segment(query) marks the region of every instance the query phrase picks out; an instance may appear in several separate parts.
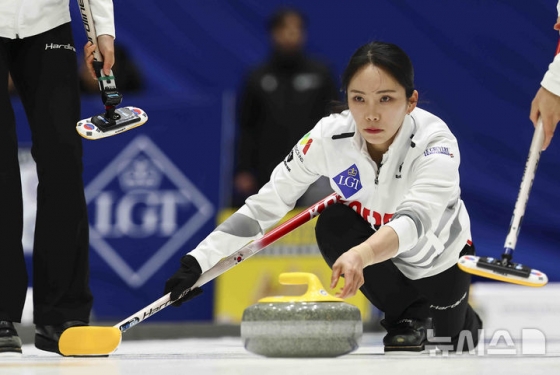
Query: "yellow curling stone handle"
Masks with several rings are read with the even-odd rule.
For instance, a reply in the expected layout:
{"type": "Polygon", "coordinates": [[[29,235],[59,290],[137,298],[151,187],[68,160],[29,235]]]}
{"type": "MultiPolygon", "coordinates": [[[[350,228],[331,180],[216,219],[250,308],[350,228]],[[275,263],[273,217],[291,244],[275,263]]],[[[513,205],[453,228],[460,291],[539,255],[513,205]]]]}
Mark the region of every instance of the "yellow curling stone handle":
{"type": "Polygon", "coordinates": [[[324,288],[318,277],[315,274],[302,272],[294,272],[290,273],[283,273],[279,275],[279,282],[284,285],[296,285],[307,284],[308,286],[306,293],[300,296],[278,296],[266,297],[259,300],[258,303],[281,302],[343,302],[343,299],[330,295],[324,288]]]}

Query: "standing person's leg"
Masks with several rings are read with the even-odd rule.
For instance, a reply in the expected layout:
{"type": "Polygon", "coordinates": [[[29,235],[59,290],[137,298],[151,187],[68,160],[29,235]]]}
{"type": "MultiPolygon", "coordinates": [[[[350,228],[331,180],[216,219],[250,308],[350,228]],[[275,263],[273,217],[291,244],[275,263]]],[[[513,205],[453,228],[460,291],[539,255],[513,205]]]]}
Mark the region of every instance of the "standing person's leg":
{"type": "Polygon", "coordinates": [[[41,345],[41,349],[58,351],[57,341],[61,330],[79,320],[84,324],[88,322],[93,300],[89,287],[89,255],[88,220],[82,176],[82,142],[74,127],[80,116],[80,99],[78,85],[78,72],[76,54],[70,24],[65,24],[45,33],[21,40],[25,45],[15,57],[15,62],[18,67],[16,73],[21,84],[20,91],[33,137],[32,155],[37,165],[38,180],[37,209],[33,262],[34,266],[34,321],[37,326],[36,344],[44,339],[53,341],[52,346],[41,345]]]}
{"type": "Polygon", "coordinates": [[[23,212],[22,191],[18,155],[18,146],[15,117],[8,90],[8,75],[11,64],[11,49],[15,47],[13,41],[0,37],[0,120],[0,173],[0,237],[2,241],[0,256],[0,289],[2,293],[0,300],[0,351],[10,351],[21,352],[21,342],[11,322],[20,322],[24,305],[28,282],[28,278],[21,241],[23,228],[23,212]]]}
{"type": "MultiPolygon", "coordinates": [[[[430,328],[428,301],[398,269],[391,260],[364,268],[364,284],[360,289],[370,302],[386,315],[383,323],[389,334],[383,339],[387,350],[397,346],[396,350],[408,350],[402,347],[412,347],[414,351],[422,350],[427,338],[426,330],[430,328]],[[405,337],[403,344],[397,344],[398,339],[405,337]]],[[[316,235],[319,248],[330,268],[341,254],[369,238],[374,232],[368,223],[352,209],[342,204],[336,204],[326,208],[318,218],[316,226],[316,235]]]]}
{"type": "MultiPolygon", "coordinates": [[[[467,351],[475,348],[479,340],[478,330],[482,329],[482,322],[479,316],[468,303],[471,280],[471,275],[460,270],[456,265],[437,275],[430,277],[413,281],[414,285],[430,300],[430,313],[433,319],[436,342],[438,338],[447,338],[440,341],[442,347],[450,350],[467,351]]],[[[474,254],[474,246],[466,245],[460,255],[474,254]]]]}

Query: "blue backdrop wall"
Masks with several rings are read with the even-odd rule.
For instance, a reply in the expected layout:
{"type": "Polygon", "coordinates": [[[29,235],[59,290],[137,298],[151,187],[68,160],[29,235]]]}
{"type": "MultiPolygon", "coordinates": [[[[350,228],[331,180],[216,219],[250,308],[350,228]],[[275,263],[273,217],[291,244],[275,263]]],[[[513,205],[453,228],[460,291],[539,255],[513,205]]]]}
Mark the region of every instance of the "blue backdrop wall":
{"type": "MultiPolygon", "coordinates": [[[[409,54],[414,64],[421,105],[445,120],[459,140],[462,153],[462,192],[472,219],[473,236],[479,255],[501,255],[533,132],[528,116],[530,104],[555,50],[559,35],[552,28],[557,16],[554,0],[510,1],[503,0],[462,2],[433,0],[288,1],[218,0],[197,1],[115,0],[118,44],[124,45],[143,72],[145,90],[140,94],[125,94],[123,105],[138,105],[150,115],[147,125],[114,138],[85,142],[85,174],[92,229],[92,285],[96,298],[94,309],[98,319],[122,319],[159,297],[165,280],[176,268],[179,256],[196,245],[214,226],[216,213],[224,204],[230,181],[231,153],[235,131],[234,110],[236,93],[247,70],[267,57],[269,42],[265,27],[266,17],[280,5],[294,5],[309,16],[308,51],[329,62],[338,78],[354,49],[373,39],[397,43],[409,54]]],[[[514,259],[546,272],[552,281],[560,281],[560,144],[553,141],[552,146],[542,155],[514,259]]],[[[210,283],[198,303],[182,309],[165,309],[152,320],[212,320],[212,287],[210,283]]],[[[71,2],[78,53],[86,40],[75,3],[71,2]]],[[[99,97],[84,97],[83,118],[102,111],[99,97]]],[[[21,122],[21,143],[30,142],[24,119],[16,103],[21,122]]]]}

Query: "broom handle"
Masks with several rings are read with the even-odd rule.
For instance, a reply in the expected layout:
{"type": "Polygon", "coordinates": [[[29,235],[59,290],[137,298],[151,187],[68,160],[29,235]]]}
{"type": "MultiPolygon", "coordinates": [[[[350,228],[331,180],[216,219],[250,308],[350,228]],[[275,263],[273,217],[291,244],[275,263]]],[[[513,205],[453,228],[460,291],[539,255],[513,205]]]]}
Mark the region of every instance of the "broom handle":
{"type": "Polygon", "coordinates": [[[520,188],[510,224],[509,232],[506,238],[505,245],[504,244],[505,250],[503,255],[507,256],[511,256],[515,248],[529,196],[532,187],[541,153],[544,139],[544,134],[542,120],[539,116],[536,129],[535,128],[524,173],[522,179],[520,188]]]}

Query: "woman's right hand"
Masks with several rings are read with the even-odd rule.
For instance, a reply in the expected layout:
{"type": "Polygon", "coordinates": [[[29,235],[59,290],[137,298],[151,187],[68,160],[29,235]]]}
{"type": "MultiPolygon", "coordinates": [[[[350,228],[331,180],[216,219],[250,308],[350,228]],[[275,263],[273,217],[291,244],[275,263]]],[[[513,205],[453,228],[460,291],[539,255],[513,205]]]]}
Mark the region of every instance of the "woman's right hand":
{"type": "Polygon", "coordinates": [[[364,283],[363,270],[364,266],[362,258],[359,253],[350,249],[350,250],[341,255],[332,266],[331,289],[335,288],[341,276],[344,276],[344,285],[340,292],[336,293],[336,296],[340,298],[345,298],[354,296],[358,290],[364,283]]]}

